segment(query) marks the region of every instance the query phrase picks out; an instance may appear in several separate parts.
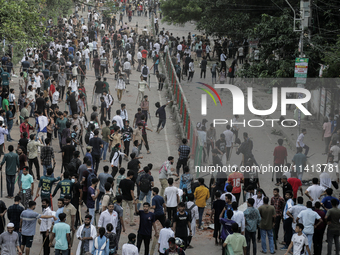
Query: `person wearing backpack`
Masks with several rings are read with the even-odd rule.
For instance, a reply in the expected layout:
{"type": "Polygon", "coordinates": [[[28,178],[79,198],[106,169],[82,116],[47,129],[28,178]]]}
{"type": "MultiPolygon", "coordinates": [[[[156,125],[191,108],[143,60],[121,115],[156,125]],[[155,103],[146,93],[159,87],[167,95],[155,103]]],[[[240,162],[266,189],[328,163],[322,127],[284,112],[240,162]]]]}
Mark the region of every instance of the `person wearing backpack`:
{"type": "Polygon", "coordinates": [[[199,218],[198,208],[194,202],[194,196],[191,192],[191,194],[188,194],[188,200],[189,200],[186,204],[186,211],[190,213],[191,221],[191,227],[192,235],[189,235],[188,238],[188,243],[187,241],[188,248],[193,248],[190,244],[193,236],[195,235],[196,226],[196,222],[199,218]]]}
{"type": "MultiPolygon", "coordinates": [[[[145,196],[146,198],[146,202],[151,203],[151,190],[154,185],[154,179],[149,170],[150,170],[148,166],[146,166],[143,168],[144,172],[142,175],[138,176],[137,180],[138,186],[139,184],[140,190],[139,201],[142,202],[145,196]]],[[[142,203],[138,203],[137,208],[138,206],[138,211],[140,208],[140,204],[142,203]]]]}
{"type": "Polygon", "coordinates": [[[189,213],[185,210],[186,206],[184,202],[180,202],[178,205],[178,210],[175,215],[173,223],[173,230],[175,233],[175,237],[178,237],[183,240],[184,246],[184,250],[186,249],[188,242],[188,236],[191,236],[192,236],[191,221],[191,217],[189,213]],[[189,235],[188,234],[188,227],[189,229],[189,235]]]}
{"type": "Polygon", "coordinates": [[[145,62],[143,66],[141,69],[141,73],[145,82],[146,80],[147,82],[147,78],[150,72],[149,73],[149,68],[146,64],[145,62]]]}

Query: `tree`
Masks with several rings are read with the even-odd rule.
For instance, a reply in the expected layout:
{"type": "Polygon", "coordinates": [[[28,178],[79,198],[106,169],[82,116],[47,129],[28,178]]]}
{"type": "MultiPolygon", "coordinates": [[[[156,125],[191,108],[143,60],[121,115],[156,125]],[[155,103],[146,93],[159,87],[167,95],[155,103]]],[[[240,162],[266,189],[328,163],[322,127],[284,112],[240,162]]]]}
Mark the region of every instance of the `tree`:
{"type": "Polygon", "coordinates": [[[20,0],[12,1],[0,0],[0,36],[1,40],[5,39],[7,41],[13,43],[22,47],[37,45],[41,44],[44,40],[45,22],[45,18],[40,15],[39,5],[43,4],[43,0],[34,0],[35,4],[30,3],[30,1],[26,1],[20,0]]]}

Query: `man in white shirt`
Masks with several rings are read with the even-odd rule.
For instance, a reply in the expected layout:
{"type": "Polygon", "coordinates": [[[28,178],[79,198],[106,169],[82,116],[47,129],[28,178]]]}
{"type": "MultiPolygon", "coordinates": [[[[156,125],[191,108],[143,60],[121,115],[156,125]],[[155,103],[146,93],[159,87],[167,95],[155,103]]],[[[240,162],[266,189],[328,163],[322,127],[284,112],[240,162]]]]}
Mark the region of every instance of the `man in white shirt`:
{"type": "Polygon", "coordinates": [[[314,203],[318,201],[320,202],[319,198],[321,195],[326,189],[318,184],[318,178],[314,178],[312,179],[313,185],[309,187],[308,187],[306,191],[305,192],[306,196],[312,201],[313,206],[316,204],[314,203]]]}
{"type": "Polygon", "coordinates": [[[26,96],[29,106],[30,104],[31,109],[30,113],[30,117],[33,117],[34,116],[35,104],[35,91],[33,89],[32,85],[29,85],[28,88],[27,96],[26,96]]]}
{"type": "Polygon", "coordinates": [[[129,78],[131,71],[131,64],[129,60],[128,62],[128,58],[125,58],[125,61],[123,65],[123,72],[125,72],[127,79],[127,83],[125,84],[129,84],[129,78]]]}
{"type": "Polygon", "coordinates": [[[304,145],[303,139],[304,141],[304,137],[307,133],[307,130],[306,129],[302,129],[302,133],[298,136],[296,144],[297,149],[299,147],[306,149],[305,150],[305,155],[307,156],[309,149],[309,148],[305,143],[304,145]]]}
{"type": "Polygon", "coordinates": [[[113,118],[112,121],[116,120],[114,121],[116,121],[116,125],[122,129],[124,128],[124,124],[122,119],[120,115],[122,113],[120,112],[122,111],[118,110],[117,109],[116,114],[113,118]]]}
{"type": "Polygon", "coordinates": [[[77,97],[78,95],[78,84],[76,76],[73,76],[73,79],[69,82],[69,86],[67,87],[71,87],[71,92],[75,92],[77,97]]]}
{"type": "Polygon", "coordinates": [[[55,92],[53,93],[52,98],[52,106],[51,106],[53,110],[58,104],[59,102],[59,98],[60,92],[59,94],[60,88],[61,87],[57,87],[55,92]]]}
{"type": "Polygon", "coordinates": [[[86,69],[89,70],[90,68],[90,50],[87,48],[86,47],[83,51],[83,54],[85,59],[86,69]]]}
{"type": "Polygon", "coordinates": [[[227,163],[230,159],[231,149],[233,147],[234,137],[234,133],[229,129],[231,128],[230,125],[228,125],[225,127],[228,129],[223,132],[224,136],[225,134],[226,146],[226,157],[227,163]]]}
{"type": "Polygon", "coordinates": [[[122,103],[124,104],[121,104],[121,106],[120,115],[123,121],[124,124],[128,119],[128,114],[126,108],[126,104],[122,103]]]}
{"type": "Polygon", "coordinates": [[[221,66],[220,72],[224,67],[226,71],[226,62],[227,58],[224,52],[222,52],[220,56],[221,66]]]}
{"type": "Polygon", "coordinates": [[[141,71],[142,57],[141,49],[139,49],[137,55],[138,66],[136,71],[139,72],[141,71]]]}
{"type": "Polygon", "coordinates": [[[243,212],[238,210],[238,206],[237,202],[233,202],[232,204],[233,212],[234,213],[231,219],[231,220],[235,221],[238,225],[240,230],[241,230],[240,232],[243,236],[245,232],[245,218],[243,212]]]}
{"type": "Polygon", "coordinates": [[[123,78],[123,74],[121,73],[120,72],[119,77],[117,81],[115,89],[117,92],[118,103],[120,103],[120,102],[122,98],[123,90],[124,92],[126,88],[125,81],[123,78]]]}
{"type": "Polygon", "coordinates": [[[128,236],[128,243],[124,244],[122,247],[122,255],[139,255],[138,249],[135,245],[136,239],[136,234],[132,233],[131,232],[128,236]]]}
{"type": "MultiPolygon", "coordinates": [[[[49,242],[49,236],[51,229],[53,221],[54,221],[53,218],[48,218],[50,219],[38,219],[38,221],[40,225],[40,232],[42,236],[42,240],[44,240],[43,246],[44,248],[44,254],[47,250],[48,252],[50,251],[49,242]]],[[[42,205],[43,211],[42,215],[50,216],[55,214],[50,208],[50,201],[47,199],[43,199],[42,201],[42,205]]]]}
{"type": "Polygon", "coordinates": [[[300,212],[296,220],[297,223],[301,223],[304,225],[304,229],[303,233],[307,236],[309,245],[309,249],[312,250],[312,246],[313,240],[314,229],[318,227],[323,221],[319,214],[316,212],[312,210],[312,203],[313,202],[309,201],[306,203],[307,209],[300,212]],[[317,220],[318,220],[317,224],[315,224],[316,219],[317,220]]]}
{"type": "Polygon", "coordinates": [[[182,51],[182,45],[179,43],[177,47],[177,51],[179,52],[182,51]]]}
{"type": "Polygon", "coordinates": [[[157,55],[159,52],[160,48],[160,44],[157,42],[152,46],[156,49],[157,55]]]}
{"type": "Polygon", "coordinates": [[[116,211],[114,211],[114,205],[113,203],[109,203],[107,209],[100,214],[100,217],[98,223],[98,228],[103,227],[106,229],[107,224],[111,223],[113,226],[113,228],[112,232],[116,234],[116,230],[118,222],[118,215],[116,211]]]}
{"type": "Polygon", "coordinates": [[[170,226],[171,226],[171,221],[168,219],[167,219],[164,224],[165,226],[164,228],[160,230],[159,235],[158,242],[159,246],[159,250],[158,248],[160,254],[164,254],[165,250],[166,250],[169,248],[169,244],[168,241],[170,237],[174,237],[174,233],[170,226]]]}
{"type": "Polygon", "coordinates": [[[164,196],[167,210],[168,218],[168,219],[173,220],[177,211],[177,206],[180,201],[179,199],[179,195],[178,188],[174,186],[173,185],[173,178],[169,178],[168,181],[168,185],[170,185],[166,188],[165,189],[164,196]]]}

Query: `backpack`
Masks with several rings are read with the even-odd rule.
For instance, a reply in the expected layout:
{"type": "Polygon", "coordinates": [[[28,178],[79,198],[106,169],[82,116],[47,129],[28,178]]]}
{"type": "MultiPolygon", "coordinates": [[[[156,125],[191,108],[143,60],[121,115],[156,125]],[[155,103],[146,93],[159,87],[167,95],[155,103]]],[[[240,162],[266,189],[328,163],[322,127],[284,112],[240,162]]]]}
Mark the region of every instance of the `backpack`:
{"type": "Polygon", "coordinates": [[[87,131],[85,135],[85,143],[88,144],[89,142],[90,135],[90,131],[87,131]]]}
{"type": "Polygon", "coordinates": [[[148,193],[150,190],[151,186],[151,182],[149,176],[149,174],[145,174],[141,176],[140,183],[140,190],[145,193],[148,193]]]}
{"type": "Polygon", "coordinates": [[[126,43],[125,48],[126,52],[127,51],[131,49],[131,47],[130,43],[126,43]]]}
{"type": "Polygon", "coordinates": [[[143,75],[148,75],[148,70],[146,66],[144,66],[142,72],[143,75]]]}
{"type": "Polygon", "coordinates": [[[191,210],[197,205],[195,203],[189,208],[188,209],[187,204],[186,202],[185,211],[186,212],[187,212],[191,219],[191,210]]]}
{"type": "Polygon", "coordinates": [[[89,174],[87,178],[87,187],[90,187],[92,184],[92,179],[97,178],[97,177],[94,171],[90,172],[91,171],[87,170],[89,174]]]}
{"type": "Polygon", "coordinates": [[[102,197],[107,196],[109,196],[109,199],[108,204],[113,203],[111,204],[115,204],[117,201],[116,197],[112,191],[110,194],[106,194],[102,197]]]}
{"type": "Polygon", "coordinates": [[[68,163],[67,169],[68,167],[68,172],[73,173],[77,173],[77,167],[76,160],[73,160],[73,158],[69,164],[68,163]]]}
{"type": "MultiPolygon", "coordinates": [[[[114,156],[115,152],[119,151],[115,148],[113,148],[110,155],[110,161],[111,163],[114,156]]],[[[119,158],[119,153],[118,156],[119,158]]],[[[116,161],[116,158],[115,159],[116,161]]]]}

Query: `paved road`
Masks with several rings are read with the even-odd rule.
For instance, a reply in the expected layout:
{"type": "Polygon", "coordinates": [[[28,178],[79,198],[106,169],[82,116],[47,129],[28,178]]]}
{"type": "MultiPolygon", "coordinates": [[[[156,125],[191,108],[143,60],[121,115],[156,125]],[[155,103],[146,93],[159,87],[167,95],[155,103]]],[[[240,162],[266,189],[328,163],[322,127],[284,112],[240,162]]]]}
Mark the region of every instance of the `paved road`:
{"type": "MultiPolygon", "coordinates": [[[[153,163],[154,167],[152,173],[155,178],[155,185],[159,187],[158,174],[158,170],[169,155],[174,155],[177,161],[177,150],[180,138],[175,128],[176,123],[172,122],[172,117],[168,108],[167,110],[167,124],[165,129],[159,134],[155,132],[148,132],[151,154],[147,154],[145,149],[142,150],[144,158],[141,161],[143,166],[149,163],[153,163]]],[[[267,125],[263,128],[256,129],[250,128],[241,128],[240,133],[247,131],[254,142],[254,155],[259,163],[268,164],[272,164],[272,152],[277,143],[278,136],[272,135],[270,127],[267,125]]],[[[206,82],[211,85],[210,75],[208,71],[206,80],[199,79],[198,63],[195,63],[196,67],[196,71],[193,82],[189,83],[184,82],[182,85],[190,105],[193,121],[196,122],[201,121],[202,117],[200,114],[200,100],[201,90],[197,89],[197,82],[206,82]]],[[[203,231],[197,231],[192,243],[195,248],[187,251],[186,254],[196,254],[219,253],[221,248],[214,245],[211,229],[203,231]]],[[[231,104],[231,95],[227,92],[220,93],[223,103],[223,107],[217,105],[216,107],[208,98],[208,114],[207,118],[210,124],[213,118],[223,118],[232,119],[231,104]]],[[[132,116],[137,112],[138,105],[135,103],[137,95],[137,84],[140,74],[133,70],[130,83],[128,88],[129,92],[124,94],[122,102],[127,104],[127,110],[132,121],[132,116]]],[[[165,91],[161,92],[157,92],[157,85],[155,76],[151,75],[151,91],[147,93],[150,99],[151,113],[153,116],[156,109],[154,103],[158,101],[164,103],[168,100],[165,96],[165,91]]],[[[160,28],[164,27],[176,36],[185,36],[189,31],[194,32],[194,25],[189,23],[183,27],[161,24],[160,28]]],[[[261,188],[265,190],[268,196],[271,196],[273,187],[275,187],[271,181],[271,174],[262,174],[260,177],[261,188]]],[[[95,81],[93,70],[89,72],[85,85],[88,92],[88,102],[92,102],[92,95],[93,85],[95,81]]],[[[140,28],[150,25],[150,20],[144,17],[138,17],[134,16],[131,24],[135,25],[137,21],[140,28]]],[[[128,227],[128,217],[125,221],[127,228],[126,233],[122,233],[120,246],[127,241],[127,235],[132,232],[137,233],[137,227],[128,227]]],[[[43,240],[40,235],[36,235],[34,241],[34,245],[32,249],[33,254],[39,254],[43,240]]],[[[16,145],[19,135],[18,126],[15,126],[12,132],[15,141],[11,143],[6,143],[6,147],[10,144],[16,145]]],[[[242,159],[233,152],[230,164],[238,164],[242,159]]],[[[111,92],[114,91],[115,82],[111,75],[106,75],[110,86],[111,92]]],[[[56,154],[57,160],[56,174],[60,170],[61,154],[56,154]]],[[[112,108],[113,112],[121,107],[115,95],[114,94],[115,102],[112,108]]],[[[75,254],[78,241],[75,239],[71,253],[75,254]]],[[[225,125],[217,127],[217,135],[225,130],[225,125]]],[[[59,151],[57,140],[53,140],[53,146],[55,151],[59,151]]],[[[244,117],[246,120],[255,117],[247,111],[244,117]]],[[[109,164],[101,161],[98,173],[102,172],[102,167],[109,164]]],[[[296,152],[288,148],[289,160],[296,152]]],[[[36,212],[41,212],[41,205],[38,198],[36,212]]],[[[8,206],[12,204],[11,200],[3,199],[8,206]]],[[[4,182],[3,192],[5,197],[6,193],[6,187],[4,182]]],[[[57,206],[57,198],[53,198],[54,206],[57,206]]],[[[281,227],[279,237],[281,241],[283,232],[281,227]]],[[[64,103],[60,103],[61,111],[65,107],[64,103]]],[[[154,126],[157,122],[154,116],[152,119],[154,126]]],[[[85,206],[82,209],[82,215],[85,215],[85,206]]],[[[126,167],[126,162],[124,161],[122,166],[126,167]]],[[[16,79],[14,87],[18,86],[16,79]]],[[[134,217],[137,224],[138,218],[134,217]]],[[[278,251],[278,254],[283,254],[283,252],[278,251]]],[[[258,249],[260,252],[260,246],[258,243],[258,249]]],[[[120,255],[121,250],[117,251],[120,255]]]]}

